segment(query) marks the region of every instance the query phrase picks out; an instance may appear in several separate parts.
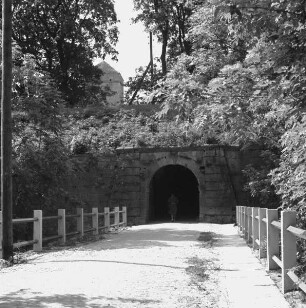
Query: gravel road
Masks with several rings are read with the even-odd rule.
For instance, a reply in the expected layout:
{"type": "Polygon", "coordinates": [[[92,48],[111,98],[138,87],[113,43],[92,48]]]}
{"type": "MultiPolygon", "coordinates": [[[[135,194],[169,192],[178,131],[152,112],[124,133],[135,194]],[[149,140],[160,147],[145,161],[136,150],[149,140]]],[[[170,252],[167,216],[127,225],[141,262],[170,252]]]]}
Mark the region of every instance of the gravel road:
{"type": "Polygon", "coordinates": [[[27,263],[4,269],[0,273],[0,307],[117,307],[122,308],[153,307],[214,307],[214,296],[210,295],[215,286],[215,278],[211,277],[212,282],[208,285],[207,281],[209,268],[206,268],[205,260],[212,257],[212,249],[203,246],[203,242],[197,240],[200,234],[212,230],[212,225],[203,224],[166,223],[132,227],[117,233],[110,234],[103,240],[78,247],[33,255],[27,263]],[[201,265],[206,272],[206,282],[203,288],[204,281],[197,271],[201,265]]]}
{"type": "MultiPolygon", "coordinates": [[[[281,295],[267,276],[250,250],[239,237],[236,230],[231,225],[171,223],[137,226],[106,235],[105,239],[76,247],[51,251],[30,255],[27,263],[0,270],[0,307],[57,307],[78,307],[155,308],[219,308],[252,307],[250,297],[243,298],[244,291],[241,286],[247,286],[248,290],[245,294],[252,296],[259,281],[263,282],[267,287],[259,289],[266,294],[265,300],[270,299],[272,304],[267,306],[257,305],[254,300],[254,307],[287,307],[286,303],[280,303],[281,295]],[[243,255],[245,265],[240,272],[239,255],[243,255]],[[217,239],[211,248],[211,232],[217,239]],[[255,281],[249,273],[256,273],[255,281]],[[234,289],[233,282],[237,283],[234,289]]],[[[258,292],[257,299],[262,297],[258,292]]]]}

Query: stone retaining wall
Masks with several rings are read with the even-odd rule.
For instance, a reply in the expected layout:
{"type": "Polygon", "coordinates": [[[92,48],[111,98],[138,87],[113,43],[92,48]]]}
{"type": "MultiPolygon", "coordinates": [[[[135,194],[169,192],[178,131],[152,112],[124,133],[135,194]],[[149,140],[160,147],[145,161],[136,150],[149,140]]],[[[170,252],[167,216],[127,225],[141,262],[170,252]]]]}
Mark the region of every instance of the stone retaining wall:
{"type": "Polygon", "coordinates": [[[67,189],[74,194],[76,199],[83,202],[85,207],[97,207],[101,209],[106,206],[127,206],[128,218],[128,224],[142,224],[149,221],[150,203],[150,183],[155,173],[161,168],[168,165],[179,165],[187,168],[197,177],[199,194],[199,220],[209,222],[220,222],[225,223],[232,222],[234,217],[234,209],[237,204],[242,204],[243,200],[241,173],[241,154],[237,147],[208,145],[201,147],[175,148],[162,148],[156,149],[144,148],[122,149],[111,155],[102,155],[95,157],[88,155],[81,155],[71,158],[75,169],[67,182],[67,189]]]}

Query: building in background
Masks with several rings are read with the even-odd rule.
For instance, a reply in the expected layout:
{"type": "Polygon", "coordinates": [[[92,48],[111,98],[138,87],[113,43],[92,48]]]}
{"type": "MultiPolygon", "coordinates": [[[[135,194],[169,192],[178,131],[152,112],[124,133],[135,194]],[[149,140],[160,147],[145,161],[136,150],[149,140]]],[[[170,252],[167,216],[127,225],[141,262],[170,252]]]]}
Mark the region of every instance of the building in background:
{"type": "Polygon", "coordinates": [[[112,106],[117,105],[123,103],[124,93],[124,81],[120,73],[118,72],[112,67],[107,63],[103,61],[96,65],[103,73],[101,76],[101,85],[103,89],[104,90],[110,92],[110,94],[106,99],[107,103],[112,106]]]}

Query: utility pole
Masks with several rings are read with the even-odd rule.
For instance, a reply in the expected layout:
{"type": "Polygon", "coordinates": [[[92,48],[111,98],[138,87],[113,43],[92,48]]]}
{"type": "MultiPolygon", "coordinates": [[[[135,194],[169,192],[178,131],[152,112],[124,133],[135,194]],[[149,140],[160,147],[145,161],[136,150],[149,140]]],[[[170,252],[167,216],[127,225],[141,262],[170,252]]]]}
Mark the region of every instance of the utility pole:
{"type": "Polygon", "coordinates": [[[151,84],[153,87],[154,77],[154,72],[153,57],[153,39],[152,32],[150,32],[150,55],[151,71],[151,84]]]}
{"type": "Polygon", "coordinates": [[[148,72],[151,67],[151,86],[153,87],[154,78],[154,74],[153,57],[153,39],[152,32],[150,32],[150,37],[149,35],[150,41],[150,61],[140,80],[139,80],[137,84],[136,89],[131,99],[128,104],[131,105],[135,99],[137,94],[141,87],[145,78],[148,73],[148,72]]]}
{"type": "Polygon", "coordinates": [[[1,113],[1,197],[2,219],[2,249],[3,259],[8,260],[13,256],[13,243],[12,220],[12,134],[11,111],[11,99],[12,77],[12,0],[2,0],[2,80],[1,113]]]}

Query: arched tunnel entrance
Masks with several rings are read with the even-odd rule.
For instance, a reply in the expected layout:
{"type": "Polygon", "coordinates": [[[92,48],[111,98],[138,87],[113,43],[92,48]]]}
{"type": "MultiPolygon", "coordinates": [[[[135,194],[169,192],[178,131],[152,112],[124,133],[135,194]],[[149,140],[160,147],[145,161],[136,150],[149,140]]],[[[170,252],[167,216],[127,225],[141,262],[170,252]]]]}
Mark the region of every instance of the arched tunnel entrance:
{"type": "Polygon", "coordinates": [[[170,221],[170,216],[168,211],[167,200],[173,192],[178,198],[177,214],[176,221],[198,221],[199,215],[199,197],[198,182],[192,171],[187,168],[180,165],[168,165],[161,168],[154,174],[150,184],[150,206],[149,221],[170,221]]]}

